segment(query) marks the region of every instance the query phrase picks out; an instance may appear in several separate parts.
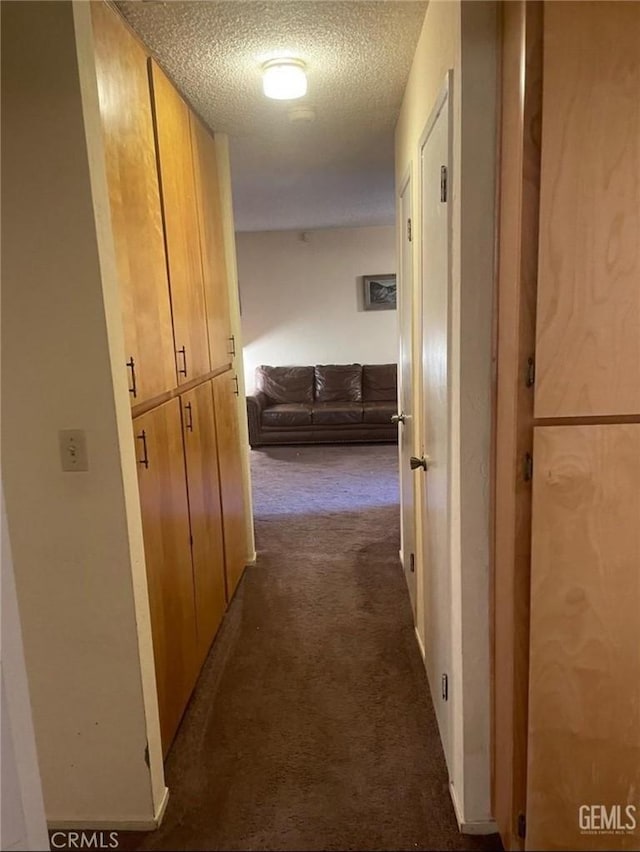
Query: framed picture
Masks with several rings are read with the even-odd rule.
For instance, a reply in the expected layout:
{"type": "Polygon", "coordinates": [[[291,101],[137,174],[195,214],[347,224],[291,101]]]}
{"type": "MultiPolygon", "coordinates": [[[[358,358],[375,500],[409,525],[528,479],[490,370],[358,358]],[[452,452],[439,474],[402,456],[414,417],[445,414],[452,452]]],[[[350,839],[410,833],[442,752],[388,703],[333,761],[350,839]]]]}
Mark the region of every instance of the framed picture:
{"type": "Polygon", "coordinates": [[[364,294],[364,310],[395,310],[397,306],[397,300],[396,277],[395,273],[386,275],[372,276],[363,276],[364,294]]]}

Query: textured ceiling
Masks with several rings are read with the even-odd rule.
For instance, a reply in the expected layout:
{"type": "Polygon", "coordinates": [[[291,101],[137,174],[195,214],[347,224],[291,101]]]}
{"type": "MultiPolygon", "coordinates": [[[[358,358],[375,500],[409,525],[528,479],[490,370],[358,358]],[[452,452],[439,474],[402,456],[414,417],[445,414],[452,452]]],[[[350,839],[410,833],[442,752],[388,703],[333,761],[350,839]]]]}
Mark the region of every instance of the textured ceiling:
{"type": "Polygon", "coordinates": [[[396,0],[267,0],[202,0],[198,2],[149,0],[116,3],[196,110],[212,128],[230,134],[233,188],[237,229],[252,230],[391,224],[394,217],[393,165],[393,131],[427,3],[396,0]],[[264,60],[285,55],[303,59],[308,65],[308,94],[294,102],[269,101],[262,93],[260,68],[264,60]],[[289,112],[297,106],[311,106],[317,115],[312,123],[290,121],[289,112]]]}

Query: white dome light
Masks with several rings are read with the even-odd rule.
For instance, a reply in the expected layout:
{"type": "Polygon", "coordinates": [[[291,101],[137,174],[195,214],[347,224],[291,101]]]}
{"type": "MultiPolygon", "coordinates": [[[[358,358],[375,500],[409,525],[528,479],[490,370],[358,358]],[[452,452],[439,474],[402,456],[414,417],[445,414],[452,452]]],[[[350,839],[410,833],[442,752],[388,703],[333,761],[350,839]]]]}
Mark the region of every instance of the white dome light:
{"type": "Polygon", "coordinates": [[[291,100],[304,96],[307,91],[307,79],[305,71],[305,65],[301,60],[289,59],[275,59],[263,64],[263,89],[266,96],[273,99],[284,100],[291,100]]]}

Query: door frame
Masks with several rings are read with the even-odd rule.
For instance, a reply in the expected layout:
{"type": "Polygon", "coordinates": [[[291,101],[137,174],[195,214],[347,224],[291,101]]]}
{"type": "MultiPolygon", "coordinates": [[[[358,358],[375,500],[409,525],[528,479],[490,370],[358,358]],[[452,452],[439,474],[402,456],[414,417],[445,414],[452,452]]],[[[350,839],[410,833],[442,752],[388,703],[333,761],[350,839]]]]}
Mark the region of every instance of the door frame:
{"type": "MultiPolygon", "coordinates": [[[[424,224],[423,220],[424,198],[423,193],[424,185],[423,152],[436,123],[444,109],[447,113],[447,180],[448,190],[446,215],[447,229],[447,265],[446,288],[447,312],[447,423],[448,434],[447,461],[447,566],[448,602],[450,611],[447,615],[447,625],[449,653],[449,669],[453,667],[452,590],[451,578],[452,492],[452,405],[451,380],[452,342],[452,242],[453,207],[452,200],[453,178],[453,151],[454,117],[453,102],[454,90],[453,69],[449,69],[420,135],[417,148],[419,209],[420,213],[419,221],[418,264],[419,293],[416,299],[419,307],[420,327],[418,333],[418,398],[414,402],[414,412],[418,414],[414,446],[418,446],[420,457],[425,454],[425,425],[423,416],[425,401],[423,373],[424,322],[424,224]]],[[[427,540],[427,510],[424,493],[425,483],[421,485],[419,501],[415,504],[419,512],[416,525],[421,525],[420,548],[416,541],[417,587],[417,612],[421,615],[416,627],[426,670],[429,675],[426,657],[424,589],[425,585],[427,540]]],[[[450,777],[452,773],[453,704],[455,696],[453,692],[446,708],[447,738],[440,734],[450,777]]],[[[440,701],[438,684],[429,682],[433,702],[435,708],[440,701]]],[[[453,685],[453,671],[448,671],[449,685],[453,685]]]]}
{"type": "MultiPolygon", "coordinates": [[[[400,182],[397,200],[398,219],[400,220],[398,254],[399,287],[398,314],[399,318],[398,327],[399,358],[398,373],[398,401],[399,413],[405,413],[405,408],[410,408],[412,442],[408,448],[410,455],[414,452],[415,434],[414,344],[415,340],[414,323],[415,313],[413,309],[415,294],[415,267],[413,233],[414,205],[413,165],[411,161],[400,182]],[[408,202],[408,211],[412,229],[411,240],[407,237],[406,224],[403,220],[403,199],[406,195],[408,202]],[[402,353],[405,348],[408,355],[409,377],[408,387],[404,387],[402,353]],[[404,260],[405,244],[407,240],[409,245],[410,271],[408,285],[404,260]],[[405,335],[404,321],[408,316],[408,335],[405,335]],[[410,406],[404,405],[409,399],[410,406]]],[[[415,559],[416,544],[415,513],[416,503],[414,478],[405,467],[403,456],[406,440],[404,423],[399,423],[398,452],[400,473],[401,537],[400,559],[410,593],[411,587],[408,578],[408,572],[413,571],[414,594],[412,604],[415,624],[417,619],[418,586],[415,559]],[[403,477],[410,477],[412,496],[411,510],[413,528],[412,541],[414,561],[413,567],[406,561],[411,559],[411,552],[406,546],[405,517],[406,513],[403,498],[403,477]]]]}
{"type": "Polygon", "coordinates": [[[497,282],[494,303],[494,356],[496,367],[493,406],[493,452],[491,484],[492,648],[492,809],[505,850],[522,850],[526,813],[530,585],[531,559],[531,486],[526,469],[526,457],[533,454],[533,374],[529,374],[528,359],[534,357],[537,280],[540,173],[540,124],[542,97],[542,3],[537,0],[516,0],[502,5],[501,100],[498,164],[497,282]]]}

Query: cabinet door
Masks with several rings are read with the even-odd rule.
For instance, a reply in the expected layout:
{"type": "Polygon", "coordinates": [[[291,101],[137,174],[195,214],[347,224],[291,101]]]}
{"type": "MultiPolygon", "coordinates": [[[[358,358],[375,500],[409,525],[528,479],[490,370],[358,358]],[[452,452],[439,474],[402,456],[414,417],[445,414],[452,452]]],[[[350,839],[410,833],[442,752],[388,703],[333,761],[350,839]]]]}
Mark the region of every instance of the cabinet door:
{"type": "Polygon", "coordinates": [[[226,606],[224,559],[224,547],[218,465],[218,456],[213,401],[210,384],[207,382],[181,395],[184,440],[191,526],[199,666],[204,661],[222,619],[226,606]]]}
{"type": "Polygon", "coordinates": [[[178,381],[184,383],[206,374],[210,369],[205,301],[202,273],[190,128],[189,109],[169,80],[153,60],[150,60],[155,123],[172,307],[178,381]]]}
{"type": "Polygon", "coordinates": [[[638,833],[623,831],[628,821],[624,806],[637,804],[640,772],[640,424],[537,427],[534,442],[530,672],[527,819],[526,849],[637,849],[638,833]],[[588,829],[603,829],[601,805],[609,810],[620,805],[621,831],[601,834],[588,829]]]}
{"type": "Polygon", "coordinates": [[[229,311],[228,281],[226,264],[216,149],[213,137],[198,118],[191,112],[191,128],[196,190],[202,258],[202,265],[207,313],[211,367],[214,369],[230,365],[235,351],[235,342],[232,336],[229,311]]]}
{"type": "Polygon", "coordinates": [[[237,378],[231,370],[212,380],[218,441],[218,450],[225,548],[225,564],[228,598],[231,599],[245,568],[247,559],[246,542],[245,509],[243,489],[243,477],[241,455],[241,440],[237,404],[237,378]]]}
{"type": "Polygon", "coordinates": [[[535,417],[557,417],[640,414],[640,179],[640,3],[576,2],[549,2],[544,5],[544,46],[541,186],[535,400],[535,417]]]}
{"type": "Polygon", "coordinates": [[[180,406],[179,401],[175,399],[133,420],[138,466],[139,484],[157,685],[163,750],[167,753],[175,734],[196,678],[196,624],[188,506],[180,406]]]}
{"type": "Polygon", "coordinates": [[[128,362],[130,395],[132,406],[175,388],[176,376],[169,290],[167,275],[146,54],[118,16],[104,3],[92,3],[92,12],[97,80],[105,150],[106,166],[120,293],[123,311],[125,345],[128,362]]]}

